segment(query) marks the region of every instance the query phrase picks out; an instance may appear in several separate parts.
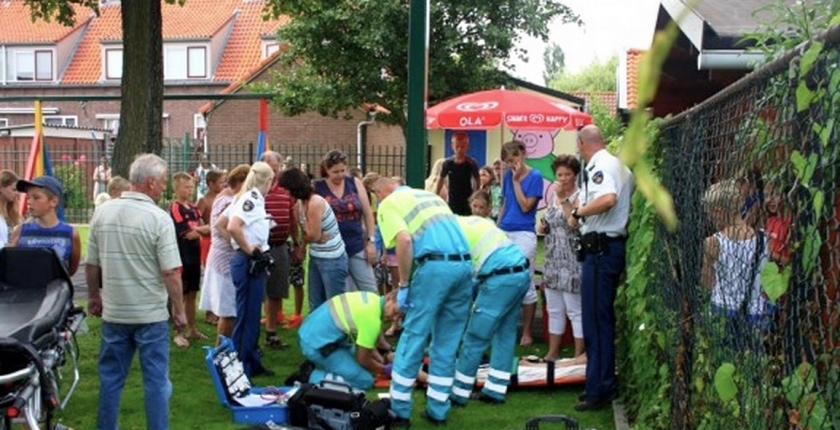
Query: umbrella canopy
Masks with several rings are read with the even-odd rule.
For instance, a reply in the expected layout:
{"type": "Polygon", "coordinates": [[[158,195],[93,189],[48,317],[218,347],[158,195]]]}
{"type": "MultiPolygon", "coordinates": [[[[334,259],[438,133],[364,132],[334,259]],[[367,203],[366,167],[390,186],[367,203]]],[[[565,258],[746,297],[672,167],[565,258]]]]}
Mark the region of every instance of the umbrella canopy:
{"type": "Polygon", "coordinates": [[[501,89],[496,89],[463,95],[447,100],[427,109],[426,114],[426,126],[430,129],[448,129],[481,130],[493,129],[503,125],[512,129],[576,130],[578,127],[592,123],[590,115],[545,97],[531,93],[501,89]]]}

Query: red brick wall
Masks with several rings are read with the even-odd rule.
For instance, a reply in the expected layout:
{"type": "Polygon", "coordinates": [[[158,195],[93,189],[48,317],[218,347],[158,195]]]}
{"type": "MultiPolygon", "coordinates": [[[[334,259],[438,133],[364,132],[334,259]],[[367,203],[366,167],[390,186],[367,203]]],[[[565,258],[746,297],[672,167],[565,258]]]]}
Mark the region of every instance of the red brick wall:
{"type": "MultiPolygon", "coordinates": [[[[342,147],[357,144],[357,124],[366,118],[363,111],[355,112],[353,118],[346,120],[341,117],[337,119],[322,116],[316,113],[308,113],[293,117],[284,116],[273,108],[269,108],[268,129],[268,137],[271,147],[281,147],[285,145],[334,145],[342,147]]],[[[229,100],[219,104],[207,114],[208,132],[208,143],[210,147],[221,144],[246,144],[250,142],[256,142],[259,129],[259,102],[255,100],[229,100]]],[[[405,140],[401,128],[378,123],[368,128],[367,141],[369,145],[404,145],[405,140]]],[[[279,70],[279,66],[272,66],[256,76],[253,82],[264,82],[270,80],[273,72],[279,70]]]]}
{"type": "MultiPolygon", "coordinates": [[[[74,101],[70,102],[43,102],[42,107],[47,108],[56,107],[60,111],[55,115],[73,115],[78,117],[78,126],[101,128],[103,124],[102,120],[96,119],[96,114],[119,114],[120,106],[120,101],[95,101],[87,102],[74,101]]],[[[163,137],[181,138],[185,132],[193,136],[193,116],[207,100],[170,100],[164,102],[164,113],[169,114],[168,118],[163,121],[163,137]]],[[[17,96],[65,96],[110,95],[119,94],[119,88],[114,86],[108,87],[83,87],[69,86],[49,88],[38,87],[32,88],[5,86],[2,91],[4,96],[12,97],[17,96]]],[[[167,86],[166,93],[175,94],[219,93],[224,85],[196,85],[194,86],[167,86]]],[[[34,116],[30,114],[16,115],[0,114],[1,118],[8,118],[10,126],[17,125],[30,124],[34,123],[34,116]]],[[[30,108],[35,105],[30,102],[15,102],[13,103],[3,103],[1,107],[23,107],[30,108]]]]}

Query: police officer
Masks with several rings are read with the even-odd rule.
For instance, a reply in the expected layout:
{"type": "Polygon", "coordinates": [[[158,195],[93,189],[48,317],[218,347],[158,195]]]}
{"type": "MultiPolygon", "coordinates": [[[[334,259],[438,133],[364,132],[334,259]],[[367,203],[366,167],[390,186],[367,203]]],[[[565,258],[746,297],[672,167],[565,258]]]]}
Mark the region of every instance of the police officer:
{"type": "Polygon", "coordinates": [[[367,390],[373,387],[374,375],[387,373],[383,360],[375,348],[382,324],[382,316],[391,321],[399,312],[394,294],[381,297],[372,292],[362,291],[352,291],[335,296],[317,308],[304,320],[299,332],[299,340],[302,352],[316,367],[309,376],[309,383],[319,383],[324,379],[344,382],[358,390],[367,390]]]}
{"type": "Polygon", "coordinates": [[[390,395],[392,409],[396,416],[392,426],[407,427],[412,406],[411,391],[422,362],[424,351],[431,336],[430,359],[427,394],[427,409],[421,416],[434,424],[442,424],[450,407],[449,395],[452,387],[457,349],[468,318],[471,295],[470,289],[471,265],[468,245],[454,215],[445,201],[433,193],[401,186],[391,178],[379,178],[373,185],[373,190],[380,202],[377,215],[384,246],[388,248],[395,247],[398,261],[399,284],[397,303],[405,315],[403,332],[397,348],[393,366],[390,395]]]}
{"type": "Polygon", "coordinates": [[[584,189],[580,205],[570,213],[567,220],[572,227],[581,226],[582,237],[581,242],[583,255],[581,292],[583,325],[587,362],[585,390],[575,408],[579,412],[607,406],[616,396],[617,384],[615,374],[615,324],[614,303],[619,277],[625,267],[625,252],[626,232],[634,183],[632,173],[614,156],[606,150],[601,131],[593,124],[580,129],[577,140],[577,149],[586,163],[584,189]]]}
{"type": "Polygon", "coordinates": [[[229,220],[227,227],[235,252],[231,262],[231,275],[236,291],[236,320],[232,335],[232,339],[238,355],[243,364],[245,373],[250,377],[263,374],[274,375],[261,364],[258,346],[260,327],[261,305],[265,291],[267,271],[264,252],[269,250],[268,241],[270,225],[269,218],[265,210],[265,195],[272,184],[274,173],[270,166],[263,162],[256,162],[251,168],[239,193],[226,211],[229,220]]]}
{"type": "Polygon", "coordinates": [[[478,399],[490,403],[502,403],[511,377],[510,371],[516,343],[517,325],[521,311],[521,303],[530,285],[530,277],[528,260],[518,247],[491,220],[475,216],[457,218],[469,245],[476,281],[477,295],[458,359],[451,401],[458,405],[465,405],[469,399],[483,352],[492,344],[489,373],[478,399]]]}

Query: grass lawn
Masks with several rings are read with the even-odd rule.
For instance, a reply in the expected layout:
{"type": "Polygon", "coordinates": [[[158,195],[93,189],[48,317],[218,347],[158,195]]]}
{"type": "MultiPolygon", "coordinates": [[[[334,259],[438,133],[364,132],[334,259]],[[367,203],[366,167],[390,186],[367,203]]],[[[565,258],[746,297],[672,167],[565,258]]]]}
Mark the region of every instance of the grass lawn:
{"type": "MultiPolygon", "coordinates": [[[[572,409],[583,386],[574,385],[550,389],[520,389],[509,392],[505,405],[492,406],[473,401],[466,409],[452,409],[448,418],[448,428],[463,430],[521,429],[530,417],[547,414],[566,414],[578,420],[581,428],[614,429],[612,409],[579,414],[572,409]]],[[[174,430],[198,429],[207,430],[234,430],[244,426],[232,424],[230,412],[218,403],[205,363],[203,344],[194,341],[191,347],[181,350],[172,345],[170,363],[170,377],[173,384],[173,395],[170,402],[170,428],[174,430]]],[[[77,430],[95,429],[98,398],[97,356],[100,340],[100,320],[92,318],[88,320],[90,331],[79,334],[81,383],[65,411],[59,414],[63,423],[77,430]]],[[[290,348],[281,351],[265,349],[264,364],[278,374],[274,377],[259,377],[254,380],[255,385],[266,386],[281,384],[286,377],[295,371],[303,359],[296,337],[297,330],[281,330],[280,335],[290,348]]],[[[121,430],[141,430],[146,429],[141,374],[136,357],[122,396],[120,426],[121,430]]],[[[425,406],[424,390],[415,390],[413,396],[415,403],[411,429],[433,428],[418,416],[425,406]]],[[[541,356],[546,349],[544,343],[528,347],[518,347],[517,356],[533,354],[541,356]]],[[[200,322],[199,329],[210,338],[214,336],[215,328],[200,322]]],[[[284,306],[287,316],[292,313],[292,300],[285,300],[284,306]]],[[[87,237],[87,226],[79,226],[85,244],[87,237]]],[[[376,389],[367,397],[375,398],[376,389]]],[[[543,257],[540,246],[538,261],[543,257]]],[[[196,319],[203,322],[203,314],[196,319]]]]}

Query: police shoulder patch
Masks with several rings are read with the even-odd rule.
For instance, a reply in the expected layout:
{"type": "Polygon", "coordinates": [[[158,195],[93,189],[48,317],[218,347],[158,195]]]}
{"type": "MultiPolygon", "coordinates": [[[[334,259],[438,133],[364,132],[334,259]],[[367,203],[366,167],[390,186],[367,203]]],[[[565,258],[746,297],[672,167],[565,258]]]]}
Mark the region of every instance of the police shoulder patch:
{"type": "Polygon", "coordinates": [[[250,200],[246,199],[243,203],[243,205],[242,207],[244,212],[249,212],[254,209],[254,203],[250,200]]]}
{"type": "Polygon", "coordinates": [[[594,173],[592,177],[592,181],[596,184],[600,184],[603,182],[604,176],[602,171],[597,171],[599,172],[594,173]]]}
{"type": "Polygon", "coordinates": [[[259,198],[259,194],[254,190],[252,190],[251,193],[251,197],[255,199],[257,199],[259,198]]]}

